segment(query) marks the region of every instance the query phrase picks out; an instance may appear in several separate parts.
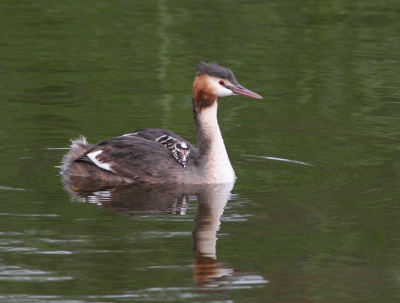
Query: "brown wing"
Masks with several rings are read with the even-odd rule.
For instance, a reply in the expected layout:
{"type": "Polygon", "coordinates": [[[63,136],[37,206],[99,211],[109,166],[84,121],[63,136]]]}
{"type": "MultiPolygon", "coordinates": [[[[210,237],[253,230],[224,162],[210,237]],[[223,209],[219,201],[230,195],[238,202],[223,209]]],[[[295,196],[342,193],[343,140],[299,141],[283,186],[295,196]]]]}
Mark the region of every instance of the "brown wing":
{"type": "Polygon", "coordinates": [[[144,139],[150,140],[154,140],[153,141],[162,136],[167,135],[175,138],[186,143],[189,147],[191,151],[191,153],[193,149],[193,153],[197,155],[197,148],[189,142],[180,136],[176,134],[171,131],[164,129],[158,129],[145,128],[134,131],[133,133],[124,135],[123,137],[127,137],[138,136],[144,139]]]}
{"type": "Polygon", "coordinates": [[[155,129],[141,129],[136,132],[104,141],[90,148],[80,157],[75,160],[91,163],[102,169],[115,174],[123,178],[127,178],[139,182],[159,182],[164,179],[164,182],[173,182],[177,179],[188,173],[196,166],[197,150],[194,146],[176,134],[167,130],[155,129]],[[191,157],[185,169],[176,160],[169,149],[161,143],[155,141],[155,139],[164,135],[172,136],[187,143],[191,151],[191,157]]]}

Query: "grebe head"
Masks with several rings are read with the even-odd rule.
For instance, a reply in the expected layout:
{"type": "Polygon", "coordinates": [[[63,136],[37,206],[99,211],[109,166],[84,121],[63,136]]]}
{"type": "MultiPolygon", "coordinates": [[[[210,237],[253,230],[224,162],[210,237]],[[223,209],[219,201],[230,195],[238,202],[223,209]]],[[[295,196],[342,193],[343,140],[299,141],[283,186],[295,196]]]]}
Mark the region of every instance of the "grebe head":
{"type": "Polygon", "coordinates": [[[261,96],[245,88],[239,84],[231,70],[223,67],[214,62],[206,63],[201,61],[196,67],[196,77],[193,86],[193,95],[194,101],[202,101],[205,106],[211,106],[214,102],[219,100],[219,98],[234,95],[241,95],[253,98],[263,99],[261,96]]]}
{"type": "Polygon", "coordinates": [[[186,167],[186,164],[189,159],[190,154],[190,150],[186,143],[182,141],[179,141],[179,142],[175,144],[172,150],[173,155],[178,162],[184,167],[186,167]]]}

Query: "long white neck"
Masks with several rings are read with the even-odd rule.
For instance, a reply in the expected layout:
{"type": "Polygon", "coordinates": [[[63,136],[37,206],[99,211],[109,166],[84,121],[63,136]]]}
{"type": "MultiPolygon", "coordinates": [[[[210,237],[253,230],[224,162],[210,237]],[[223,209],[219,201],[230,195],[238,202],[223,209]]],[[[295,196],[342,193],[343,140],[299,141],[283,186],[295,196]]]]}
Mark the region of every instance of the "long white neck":
{"type": "Polygon", "coordinates": [[[217,120],[217,115],[218,103],[216,100],[211,106],[202,108],[195,118],[199,153],[198,163],[199,171],[205,181],[204,183],[226,183],[235,181],[236,177],[228,156],[217,120]]]}

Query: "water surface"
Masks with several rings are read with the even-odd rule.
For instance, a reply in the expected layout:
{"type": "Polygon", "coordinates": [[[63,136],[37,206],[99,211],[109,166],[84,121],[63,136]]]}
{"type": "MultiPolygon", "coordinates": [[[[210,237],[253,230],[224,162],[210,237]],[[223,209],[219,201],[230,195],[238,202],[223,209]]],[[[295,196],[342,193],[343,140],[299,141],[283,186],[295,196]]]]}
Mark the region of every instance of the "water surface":
{"type": "Polygon", "coordinates": [[[183,1],[6,1],[0,4],[0,188],[0,298],[2,302],[121,302],[144,301],[196,302],[205,301],[234,302],[397,302],[400,294],[399,222],[400,114],[399,76],[400,64],[399,19],[400,5],[395,1],[207,1],[199,3],[183,1]],[[237,96],[220,100],[218,117],[230,158],[239,179],[231,190],[173,188],[123,189],[76,196],[65,190],[59,175],[59,165],[71,138],[84,134],[90,142],[96,142],[144,127],[167,128],[196,143],[191,107],[191,87],[194,76],[194,66],[199,60],[214,61],[233,70],[239,83],[265,97],[259,100],[237,96]]]}

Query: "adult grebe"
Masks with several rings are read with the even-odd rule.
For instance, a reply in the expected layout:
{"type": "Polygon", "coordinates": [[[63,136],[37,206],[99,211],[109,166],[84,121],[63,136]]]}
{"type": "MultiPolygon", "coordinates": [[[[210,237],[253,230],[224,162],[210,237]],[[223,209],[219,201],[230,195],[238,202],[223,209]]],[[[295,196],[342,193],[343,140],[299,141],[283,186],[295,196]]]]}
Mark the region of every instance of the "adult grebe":
{"type": "Polygon", "coordinates": [[[62,169],[62,173],[65,178],[86,178],[113,186],[124,184],[141,182],[156,183],[180,183],[205,184],[226,183],[235,181],[236,177],[228,156],[217,121],[217,106],[220,98],[233,95],[241,95],[261,99],[262,97],[240,85],[230,70],[220,66],[216,62],[208,63],[200,62],[196,68],[196,75],[193,85],[193,111],[197,135],[198,149],[178,135],[168,130],[160,129],[141,129],[132,133],[110,139],[95,145],[88,144],[85,137],[73,140],[70,151],[64,156],[62,169]],[[172,145],[167,146],[170,139],[182,148],[171,152],[172,145]],[[190,159],[186,162],[186,157],[180,157],[179,152],[185,153],[190,151],[190,159]]]}

